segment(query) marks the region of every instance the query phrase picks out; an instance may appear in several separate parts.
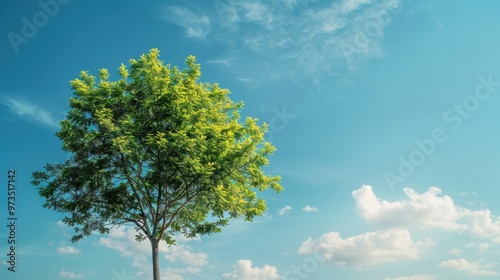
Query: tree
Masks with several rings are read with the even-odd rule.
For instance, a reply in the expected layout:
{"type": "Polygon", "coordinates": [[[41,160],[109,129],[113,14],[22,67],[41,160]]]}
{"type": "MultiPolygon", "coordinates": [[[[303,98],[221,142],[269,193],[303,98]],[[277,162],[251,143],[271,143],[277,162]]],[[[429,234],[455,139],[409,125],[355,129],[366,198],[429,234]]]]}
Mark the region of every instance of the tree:
{"type": "Polygon", "coordinates": [[[43,206],[65,214],[63,222],[74,229],[75,233],[71,240],[76,242],[96,231],[105,235],[114,225],[133,224],[137,232],[136,241],[149,240],[151,244],[154,280],[159,280],[158,245],[162,241],[175,246],[175,233],[191,237],[219,232],[233,218],[243,218],[249,221],[265,212],[266,204],[255,192],[270,189],[281,192],[280,176],[266,175],[262,169],[268,164],[268,158],[275,148],[263,139],[268,125],[257,125],[257,119],[248,118],[241,123],[239,113],[244,103],[235,103],[228,97],[229,91],[214,84],[200,82],[200,66],[192,55],[186,59],[187,68],[183,70],[163,64],[159,59],[159,50],[154,49],[137,60],[131,59],[129,71],[123,63],[119,68],[119,80],[110,82],[108,70],[99,70],[99,83],[95,83],[95,77],[84,71],[70,83],[75,95],[70,98],[70,110],[56,135],[62,142],[62,147],[70,156],[69,160],[56,164],[47,164],[42,171],[33,172],[33,185],[38,187],[39,193],[45,200],[43,206]]]}

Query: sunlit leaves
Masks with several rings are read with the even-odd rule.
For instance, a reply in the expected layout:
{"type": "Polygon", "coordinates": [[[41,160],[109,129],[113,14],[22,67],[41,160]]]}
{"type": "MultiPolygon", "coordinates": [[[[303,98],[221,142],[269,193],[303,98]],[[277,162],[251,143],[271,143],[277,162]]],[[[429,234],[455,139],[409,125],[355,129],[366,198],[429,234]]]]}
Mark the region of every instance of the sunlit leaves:
{"type": "Polygon", "coordinates": [[[122,77],[124,81],[126,81],[129,75],[128,70],[127,70],[125,65],[122,63],[119,68],[119,73],[120,77],[122,77]]]}
{"type": "Polygon", "coordinates": [[[123,64],[118,69],[119,80],[111,81],[108,69],[100,69],[96,78],[83,70],[77,79],[70,81],[74,94],[69,101],[71,108],[57,135],[62,142],[63,149],[71,155],[71,159],[63,164],[48,164],[43,171],[33,173],[34,185],[40,186],[40,195],[47,199],[44,206],[66,214],[65,223],[75,227],[75,241],[89,234],[94,230],[105,231],[110,224],[125,223],[134,223],[139,231],[137,239],[160,238],[171,244],[175,244],[174,235],[179,232],[187,236],[219,232],[231,217],[250,220],[266,211],[265,202],[258,197],[256,192],[271,189],[277,192],[281,191],[280,177],[265,174],[262,169],[269,163],[268,158],[275,148],[263,139],[267,126],[258,124],[258,120],[250,117],[241,122],[239,113],[243,106],[243,102],[233,102],[229,97],[230,92],[216,84],[200,82],[201,68],[193,55],[184,60],[187,66],[183,71],[159,61],[159,50],[153,49],[147,54],[141,55],[139,59],[131,59],[129,68],[123,64]]]}

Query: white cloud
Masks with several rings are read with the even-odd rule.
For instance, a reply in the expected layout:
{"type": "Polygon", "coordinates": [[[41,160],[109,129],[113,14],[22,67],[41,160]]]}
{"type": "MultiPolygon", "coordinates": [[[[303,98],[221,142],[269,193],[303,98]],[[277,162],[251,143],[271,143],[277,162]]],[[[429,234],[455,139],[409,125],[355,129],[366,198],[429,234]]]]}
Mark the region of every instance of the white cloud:
{"type": "Polygon", "coordinates": [[[382,200],[375,195],[371,186],[365,185],[359,189],[351,192],[356,202],[357,209],[363,218],[368,222],[378,228],[397,228],[415,226],[426,229],[441,229],[453,231],[462,231],[467,232],[476,237],[490,240],[496,244],[500,244],[500,220],[492,215],[490,209],[474,211],[459,206],[454,203],[453,199],[446,195],[442,195],[440,189],[435,187],[429,188],[426,192],[419,194],[410,188],[404,188],[407,199],[391,202],[382,200]]]}
{"type": "Polygon", "coordinates": [[[415,259],[419,257],[419,253],[427,247],[433,244],[429,240],[424,243],[418,242],[414,242],[408,231],[404,229],[396,229],[388,231],[371,232],[343,239],[340,237],[340,233],[336,232],[332,232],[324,234],[316,240],[309,238],[299,247],[299,254],[306,254],[313,253],[317,254],[327,262],[339,265],[356,266],[356,267],[396,261],[404,259],[415,259]]]}
{"type": "Polygon", "coordinates": [[[111,228],[108,234],[109,237],[114,238],[121,238],[125,236],[126,234],[127,227],[122,226],[119,226],[111,228]]]}
{"type": "Polygon", "coordinates": [[[486,242],[479,243],[473,242],[469,242],[464,245],[465,248],[476,248],[479,252],[483,252],[487,250],[487,249],[491,247],[491,244],[486,242]]]}
{"type": "Polygon", "coordinates": [[[234,270],[229,273],[223,274],[223,278],[227,279],[248,280],[256,280],[254,279],[264,280],[281,279],[283,278],[279,275],[276,267],[268,265],[264,265],[262,268],[256,267],[252,267],[252,264],[250,260],[245,260],[241,259],[243,260],[238,260],[234,266],[234,270]]]}
{"type": "MultiPolygon", "coordinates": [[[[141,274],[147,278],[151,276],[151,260],[150,262],[151,247],[148,240],[137,242],[135,239],[136,232],[134,228],[126,226],[112,228],[106,237],[99,237],[99,245],[116,250],[123,256],[132,257],[132,266],[140,268],[142,270],[141,274]]],[[[178,244],[170,247],[164,242],[160,242],[159,249],[160,262],[163,259],[173,263],[177,263],[181,266],[183,265],[186,267],[179,267],[165,271],[165,275],[169,275],[169,279],[183,279],[182,274],[187,273],[196,273],[200,271],[200,267],[208,265],[208,255],[203,252],[194,252],[192,248],[184,243],[194,240],[200,241],[200,237],[192,238],[187,238],[180,235],[176,237],[178,244]]]]}
{"type": "Polygon", "coordinates": [[[283,215],[288,213],[292,211],[292,207],[288,205],[286,205],[286,206],[282,208],[278,211],[278,215],[283,215]]]}
{"type": "Polygon", "coordinates": [[[479,237],[491,239],[495,244],[500,244],[500,221],[497,217],[496,220],[492,215],[490,210],[486,209],[486,210],[473,211],[469,210],[464,210],[464,215],[466,219],[470,220],[471,226],[471,231],[474,235],[479,237]]]}
{"type": "Polygon", "coordinates": [[[395,278],[385,278],[385,280],[433,280],[435,279],[434,276],[428,275],[416,275],[414,276],[399,277],[395,278]]]}
{"type": "Polygon", "coordinates": [[[303,209],[302,207],[302,211],[309,212],[309,213],[312,212],[316,212],[320,211],[316,208],[309,205],[306,205],[303,209]]]}
{"type": "Polygon", "coordinates": [[[67,271],[63,268],[59,273],[60,276],[64,278],[77,279],[83,279],[84,277],[84,275],[82,274],[75,274],[77,273],[67,271]]]}
{"type": "Polygon", "coordinates": [[[71,246],[62,246],[57,248],[58,253],[63,254],[76,254],[80,253],[80,250],[75,248],[71,246]]]}
{"type": "Polygon", "coordinates": [[[488,243],[482,243],[478,244],[478,248],[480,252],[481,251],[482,252],[487,250],[490,246],[490,244],[488,243]]]}
{"type": "Polygon", "coordinates": [[[10,108],[13,113],[19,117],[29,119],[27,120],[33,121],[52,128],[59,128],[58,121],[53,118],[50,113],[27,101],[23,100],[18,100],[8,97],[4,95],[0,95],[0,96],[4,100],[0,100],[0,104],[2,104],[10,108]]]}
{"type": "MultiPolygon", "coordinates": [[[[420,194],[409,188],[404,189],[407,198],[394,201],[386,201],[377,197],[370,186],[365,185],[352,193],[356,203],[356,207],[360,214],[366,221],[375,226],[378,230],[342,239],[339,232],[329,232],[315,239],[309,238],[302,243],[298,250],[300,254],[311,254],[325,262],[343,266],[364,267],[381,263],[394,262],[407,259],[419,259],[423,251],[434,245],[433,241],[426,239],[422,241],[414,241],[409,230],[413,227],[429,230],[434,229],[447,230],[451,232],[469,233],[471,238],[488,239],[492,242],[483,241],[466,243],[464,248],[476,248],[481,253],[491,248],[493,243],[497,243],[500,238],[500,220],[494,217],[489,210],[474,211],[460,207],[448,196],[442,195],[440,189],[433,187],[420,194]]],[[[443,261],[439,266],[459,270],[463,270],[475,275],[498,275],[493,267],[496,263],[468,262],[463,259],[443,261]]],[[[393,278],[398,280],[409,279],[413,280],[428,279],[434,279],[432,275],[416,275],[393,278]]],[[[451,255],[458,255],[463,254],[462,249],[454,248],[447,251],[451,255]]]]}
{"type": "Polygon", "coordinates": [[[182,275],[177,273],[179,272],[172,269],[167,268],[162,272],[160,273],[161,277],[162,280],[164,279],[167,280],[182,280],[184,279],[182,275]]]}
{"type": "Polygon", "coordinates": [[[191,241],[199,241],[197,242],[201,241],[201,240],[200,236],[192,237],[192,238],[184,236],[185,235],[179,234],[174,238],[177,240],[177,241],[183,243],[191,241]]]}
{"type": "Polygon", "coordinates": [[[166,259],[172,262],[182,262],[188,265],[195,266],[203,266],[207,264],[208,255],[204,253],[200,252],[192,252],[189,246],[182,244],[177,245],[169,247],[167,253],[165,256],[166,259]]]}
{"type": "Polygon", "coordinates": [[[467,272],[471,275],[478,276],[493,276],[500,275],[497,271],[491,269],[497,264],[495,263],[471,262],[470,262],[465,259],[461,258],[462,259],[453,259],[442,261],[439,265],[439,267],[448,268],[459,271],[463,271],[467,272]]]}
{"type": "Polygon", "coordinates": [[[124,242],[110,238],[106,238],[102,237],[99,240],[99,244],[107,248],[113,249],[119,251],[122,256],[131,256],[132,252],[128,249],[126,244],[124,242]]]}
{"type": "Polygon", "coordinates": [[[162,270],[160,274],[162,279],[169,280],[182,280],[184,279],[182,275],[185,274],[197,274],[201,272],[201,269],[198,267],[188,267],[186,268],[167,268],[163,270],[162,270]]]}
{"type": "Polygon", "coordinates": [[[175,6],[168,6],[164,11],[163,18],[171,22],[184,28],[187,36],[197,38],[205,38],[210,31],[210,27],[211,25],[210,20],[206,15],[196,14],[190,10],[186,7],[179,6],[173,5],[175,6]]]}
{"type": "Polygon", "coordinates": [[[432,186],[428,191],[418,195],[412,188],[405,188],[404,191],[409,199],[405,200],[390,202],[377,198],[373,191],[371,186],[365,185],[352,193],[356,201],[357,209],[365,220],[378,227],[384,228],[413,226],[413,225],[425,228],[439,228],[449,230],[457,230],[466,228],[466,225],[456,223],[461,215],[461,210],[455,206],[454,201],[448,196],[441,196],[441,190],[432,186]]]}

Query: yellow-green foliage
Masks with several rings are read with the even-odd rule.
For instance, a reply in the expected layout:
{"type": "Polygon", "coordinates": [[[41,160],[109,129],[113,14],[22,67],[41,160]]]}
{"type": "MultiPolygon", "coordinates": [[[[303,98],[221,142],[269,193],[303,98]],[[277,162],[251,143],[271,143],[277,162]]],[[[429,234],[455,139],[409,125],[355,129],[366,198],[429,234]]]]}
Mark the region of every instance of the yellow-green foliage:
{"type": "Polygon", "coordinates": [[[68,214],[64,221],[68,224],[82,226],[77,231],[76,240],[90,233],[97,222],[103,232],[106,224],[130,222],[135,224],[140,233],[137,238],[159,238],[171,243],[175,233],[179,231],[187,235],[206,234],[220,231],[230,218],[240,217],[249,221],[266,211],[265,202],[257,197],[257,192],[269,189],[281,192],[280,177],[265,174],[262,168],[268,164],[268,156],[273,153],[274,147],[263,139],[268,125],[259,125],[258,120],[250,117],[241,122],[239,112],[243,106],[243,102],[233,102],[229,97],[230,91],[215,84],[200,82],[201,69],[194,56],[189,56],[185,61],[187,68],[182,70],[163,63],[159,58],[159,50],[153,48],[149,53],[131,60],[128,69],[123,63],[118,69],[119,80],[111,81],[108,69],[100,69],[97,78],[84,71],[70,83],[75,95],[69,99],[71,109],[57,134],[62,141],[64,150],[71,154],[71,159],[63,164],[46,166],[46,171],[34,173],[34,184],[44,184],[39,193],[47,199],[45,206],[68,214]]]}

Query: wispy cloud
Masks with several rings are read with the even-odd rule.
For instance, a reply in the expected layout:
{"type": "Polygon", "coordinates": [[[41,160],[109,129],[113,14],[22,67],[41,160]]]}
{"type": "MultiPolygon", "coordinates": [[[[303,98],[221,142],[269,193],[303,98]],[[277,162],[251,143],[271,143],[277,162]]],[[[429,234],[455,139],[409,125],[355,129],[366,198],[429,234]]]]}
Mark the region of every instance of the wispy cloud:
{"type": "Polygon", "coordinates": [[[220,59],[216,59],[208,60],[207,63],[214,64],[218,64],[227,66],[231,65],[234,58],[218,58],[220,59]]]}
{"type": "Polygon", "coordinates": [[[272,29],[274,25],[273,23],[275,19],[274,18],[272,9],[267,5],[260,2],[245,2],[243,1],[241,5],[242,11],[246,20],[257,23],[261,25],[267,29],[272,29]]]}
{"type": "Polygon", "coordinates": [[[346,14],[356,10],[366,4],[369,4],[373,1],[369,0],[345,0],[341,5],[341,9],[344,14],[346,14]]]}
{"type": "Polygon", "coordinates": [[[9,122],[13,122],[13,120],[2,116],[0,116],[0,120],[6,121],[9,122]]]}
{"type": "MultiPolygon", "coordinates": [[[[211,29],[209,38],[226,44],[228,51],[235,54],[242,61],[238,65],[241,75],[248,75],[249,70],[255,75],[259,75],[256,80],[266,80],[271,82],[268,77],[277,77],[296,80],[300,77],[316,82],[336,76],[340,72],[348,69],[352,70],[370,59],[382,57],[384,53],[382,46],[386,28],[391,22],[395,14],[403,10],[405,0],[346,0],[329,4],[319,4],[314,1],[287,0],[270,2],[247,0],[240,1],[224,0],[216,0],[213,6],[215,13],[198,16],[198,18],[210,17],[211,29]],[[241,63],[246,63],[251,67],[241,67],[241,63]],[[251,66],[260,68],[256,71],[251,66]],[[249,56],[249,51],[254,54],[249,56]]],[[[175,8],[190,17],[193,12],[186,7],[175,8]]]]}
{"type": "MultiPolygon", "coordinates": [[[[405,4],[413,0],[347,0],[330,3],[318,3],[318,1],[298,0],[265,1],[245,0],[239,1],[229,0],[217,0],[213,2],[213,10],[197,10],[187,5],[166,6],[162,15],[164,19],[184,28],[187,36],[196,39],[206,39],[223,47],[225,53],[230,53],[238,63],[214,58],[210,61],[226,67],[237,77],[244,77],[261,85],[266,83],[273,84],[281,80],[291,81],[299,84],[312,81],[316,91],[322,93],[333,91],[331,86],[325,84],[331,84],[333,80],[341,80],[369,60],[384,57],[383,43],[386,29],[393,20],[394,16],[404,10],[405,4]]],[[[336,87],[340,87],[341,82],[335,82],[336,87]]]]}
{"type": "Polygon", "coordinates": [[[164,19],[172,23],[180,26],[184,28],[186,33],[186,36],[196,38],[205,38],[210,31],[211,24],[210,20],[207,16],[195,13],[186,7],[174,5],[165,7],[162,16],[164,19]]]}
{"type": "Polygon", "coordinates": [[[0,95],[0,104],[1,104],[9,108],[10,111],[16,116],[20,118],[35,122],[51,128],[59,128],[58,122],[51,114],[51,113],[27,101],[20,99],[15,99],[4,95],[0,95]]]}
{"type": "Polygon", "coordinates": [[[288,213],[292,211],[292,207],[288,205],[286,205],[286,206],[282,208],[278,211],[278,215],[283,215],[288,213]]]}

